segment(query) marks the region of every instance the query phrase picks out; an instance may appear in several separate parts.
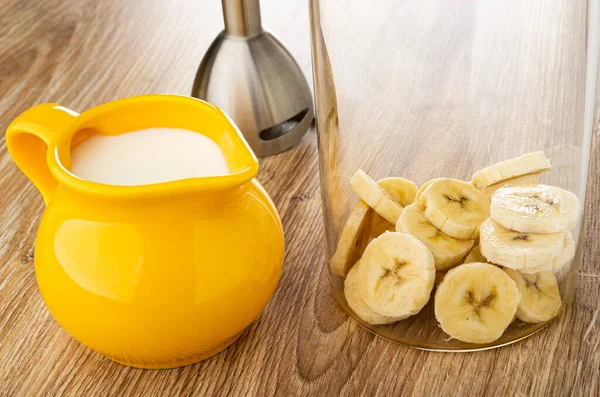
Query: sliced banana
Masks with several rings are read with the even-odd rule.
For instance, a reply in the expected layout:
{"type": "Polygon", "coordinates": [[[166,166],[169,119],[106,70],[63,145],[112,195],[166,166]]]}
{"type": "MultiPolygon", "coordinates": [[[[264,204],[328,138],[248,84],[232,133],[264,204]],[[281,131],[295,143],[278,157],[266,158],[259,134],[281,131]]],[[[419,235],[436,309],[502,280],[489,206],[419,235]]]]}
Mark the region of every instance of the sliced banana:
{"type": "Polygon", "coordinates": [[[364,201],[379,214],[391,223],[395,224],[403,207],[398,203],[382,188],[374,181],[362,170],[358,170],[350,179],[350,185],[359,197],[364,201]]]}
{"type": "Polygon", "coordinates": [[[491,198],[495,191],[503,187],[512,186],[523,186],[536,185],[540,183],[540,174],[529,174],[506,180],[486,187],[482,189],[483,193],[489,198],[491,198]]]}
{"type": "Polygon", "coordinates": [[[398,177],[389,177],[378,180],[377,184],[386,191],[391,198],[402,206],[404,207],[412,204],[415,200],[415,196],[418,189],[415,183],[404,178],[398,177]]]}
{"type": "Polygon", "coordinates": [[[574,194],[558,187],[539,184],[541,185],[505,187],[499,189],[492,195],[490,213],[493,220],[506,228],[518,231],[532,233],[555,233],[569,228],[571,224],[575,223],[579,213],[579,200],[574,194]]]}
{"type": "Polygon", "coordinates": [[[362,297],[367,305],[374,311],[382,315],[401,319],[406,318],[419,312],[425,305],[429,299],[434,282],[435,274],[435,266],[433,256],[422,242],[410,235],[396,232],[387,232],[370,242],[361,259],[358,266],[359,278],[359,289],[362,297]]]}
{"type": "Polygon", "coordinates": [[[399,320],[398,319],[381,315],[373,311],[364,301],[361,296],[359,290],[358,267],[356,264],[349,272],[344,282],[344,292],[347,303],[354,313],[362,320],[370,324],[389,324],[399,320]]]}
{"type": "Polygon", "coordinates": [[[556,258],[539,266],[518,270],[522,273],[535,273],[539,272],[548,271],[557,272],[564,266],[572,260],[575,254],[576,249],[576,245],[574,240],[570,232],[563,232],[563,241],[564,241],[562,250],[556,258]]]}
{"type": "Polygon", "coordinates": [[[504,272],[494,265],[482,263],[471,263],[458,266],[447,273],[437,289],[435,296],[435,316],[444,332],[454,338],[467,343],[489,343],[499,339],[514,317],[520,300],[520,293],[515,282],[504,272]]]}
{"type": "Polygon", "coordinates": [[[419,201],[420,198],[425,190],[433,183],[439,180],[445,179],[443,178],[435,178],[424,183],[418,190],[415,196],[415,201],[419,201]]]}
{"type": "Polygon", "coordinates": [[[490,218],[481,225],[480,232],[480,244],[481,252],[490,262],[514,269],[525,269],[534,268],[553,260],[559,255],[563,248],[564,244],[564,237],[562,233],[539,234],[533,233],[524,233],[507,229],[500,225],[490,218]]]}
{"type": "Polygon", "coordinates": [[[512,159],[497,163],[482,169],[474,174],[472,178],[472,182],[475,187],[480,190],[503,181],[524,175],[544,172],[550,169],[550,162],[542,151],[537,151],[512,159]]]}
{"type": "Polygon", "coordinates": [[[464,263],[472,263],[476,262],[485,263],[489,263],[489,261],[485,258],[481,252],[481,249],[479,245],[475,245],[477,246],[474,246],[466,257],[464,261],[464,263]]]}
{"type": "Polygon", "coordinates": [[[342,277],[345,277],[350,268],[361,256],[368,243],[362,236],[369,233],[369,229],[371,221],[373,215],[373,211],[364,201],[360,200],[353,209],[340,236],[336,250],[330,261],[330,267],[332,272],[342,277]]]}
{"type": "Polygon", "coordinates": [[[561,298],[556,276],[551,272],[541,272],[533,274],[523,274],[517,271],[510,269],[503,269],[515,282],[521,294],[521,299],[517,311],[517,318],[528,323],[537,323],[547,321],[553,318],[559,313],[561,306],[561,298]]]}
{"type": "Polygon", "coordinates": [[[462,240],[451,237],[442,232],[430,223],[424,215],[422,207],[419,203],[414,203],[404,208],[396,225],[396,230],[400,232],[411,234],[422,242],[432,252],[435,262],[435,266],[437,270],[446,270],[456,265],[464,258],[474,245],[473,240],[462,240]]]}
{"type": "Polygon", "coordinates": [[[480,224],[489,216],[489,201],[485,195],[470,184],[466,182],[454,179],[440,179],[431,183],[423,193],[419,201],[424,207],[424,215],[433,225],[449,236],[461,239],[473,239],[477,237],[480,224]]]}

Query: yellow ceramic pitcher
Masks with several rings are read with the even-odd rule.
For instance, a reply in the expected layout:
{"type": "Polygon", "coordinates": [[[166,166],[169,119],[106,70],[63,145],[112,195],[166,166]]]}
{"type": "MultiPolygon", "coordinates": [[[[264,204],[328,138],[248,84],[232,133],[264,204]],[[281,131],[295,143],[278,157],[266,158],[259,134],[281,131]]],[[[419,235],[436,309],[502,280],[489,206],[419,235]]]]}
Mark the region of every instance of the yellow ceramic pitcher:
{"type": "Polygon", "coordinates": [[[35,250],[35,269],[40,292],[52,315],[75,339],[119,363],[142,368],[169,368],[194,363],[213,355],[230,345],[259,314],[274,292],[282,269],[284,250],[282,226],[274,205],[255,177],[259,167],[256,158],[235,126],[220,109],[196,99],[169,95],[149,95],[114,101],[79,114],[55,104],[38,105],[21,114],[8,128],[6,136],[7,147],[15,162],[40,190],[47,206],[39,228],[35,250]],[[113,135],[154,127],[182,128],[203,133],[219,145],[232,172],[224,176],[194,178],[140,186],[111,186],[83,180],[69,172],[71,148],[94,134],[113,135]]]}

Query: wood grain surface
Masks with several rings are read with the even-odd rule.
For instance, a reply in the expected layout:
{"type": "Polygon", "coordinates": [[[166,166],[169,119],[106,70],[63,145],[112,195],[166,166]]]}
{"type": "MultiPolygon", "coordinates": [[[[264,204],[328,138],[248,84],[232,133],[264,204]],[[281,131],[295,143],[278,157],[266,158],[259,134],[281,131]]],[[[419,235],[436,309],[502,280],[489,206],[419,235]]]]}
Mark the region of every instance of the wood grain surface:
{"type": "MultiPolygon", "coordinates": [[[[522,342],[499,349],[475,353],[434,353],[405,348],[372,335],[347,318],[332,298],[323,259],[324,245],[315,133],[311,130],[296,149],[262,160],[259,178],[279,208],[286,233],[286,261],[280,284],[272,300],[257,321],[229,349],[202,363],[174,370],[139,370],[118,365],[78,344],[51,318],[39,294],[32,265],[35,234],[43,208],[41,196],[10,160],[2,137],[0,141],[0,396],[59,395],[84,396],[249,395],[576,395],[600,395],[600,269],[597,262],[600,201],[598,124],[596,120],[584,229],[583,256],[577,295],[564,314],[549,327],[522,342]]],[[[163,92],[188,94],[201,56],[222,25],[219,1],[190,0],[1,0],[0,5],[0,128],[2,132],[19,113],[40,102],[57,102],[78,112],[113,99],[144,93],[163,92]]],[[[307,3],[302,0],[262,1],[263,23],[275,33],[296,57],[307,75],[311,74],[307,3]]],[[[477,24],[477,15],[459,16],[465,28],[477,24]]],[[[545,33],[532,29],[532,35],[545,33]]],[[[443,68],[443,61],[432,64],[443,68]]],[[[376,18],[365,22],[377,24],[376,18]]]]}

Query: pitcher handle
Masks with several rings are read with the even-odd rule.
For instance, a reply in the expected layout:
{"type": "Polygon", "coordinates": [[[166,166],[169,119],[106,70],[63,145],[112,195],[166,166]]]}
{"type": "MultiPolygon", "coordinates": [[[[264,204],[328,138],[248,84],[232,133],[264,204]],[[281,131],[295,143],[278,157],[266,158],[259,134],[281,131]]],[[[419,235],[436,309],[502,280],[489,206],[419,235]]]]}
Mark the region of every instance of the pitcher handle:
{"type": "Polygon", "coordinates": [[[79,114],[57,104],[48,103],[35,106],[27,110],[17,117],[9,126],[6,133],[6,146],[15,163],[39,190],[47,205],[57,187],[58,183],[50,171],[47,161],[48,148],[54,136],[67,128],[79,114]]]}

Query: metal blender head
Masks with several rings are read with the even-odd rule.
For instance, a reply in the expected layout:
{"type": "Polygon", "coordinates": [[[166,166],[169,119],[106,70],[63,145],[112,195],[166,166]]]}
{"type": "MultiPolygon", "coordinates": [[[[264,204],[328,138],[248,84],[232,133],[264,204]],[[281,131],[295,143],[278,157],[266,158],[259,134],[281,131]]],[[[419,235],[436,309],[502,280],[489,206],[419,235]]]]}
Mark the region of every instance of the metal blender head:
{"type": "Polygon", "coordinates": [[[256,155],[260,157],[271,155],[288,149],[299,141],[311,125],[314,115],[311,93],[305,77],[293,57],[275,37],[262,29],[259,0],[222,0],[225,28],[216,38],[207,51],[199,66],[192,91],[192,96],[205,100],[223,109],[238,126],[256,155]]]}

